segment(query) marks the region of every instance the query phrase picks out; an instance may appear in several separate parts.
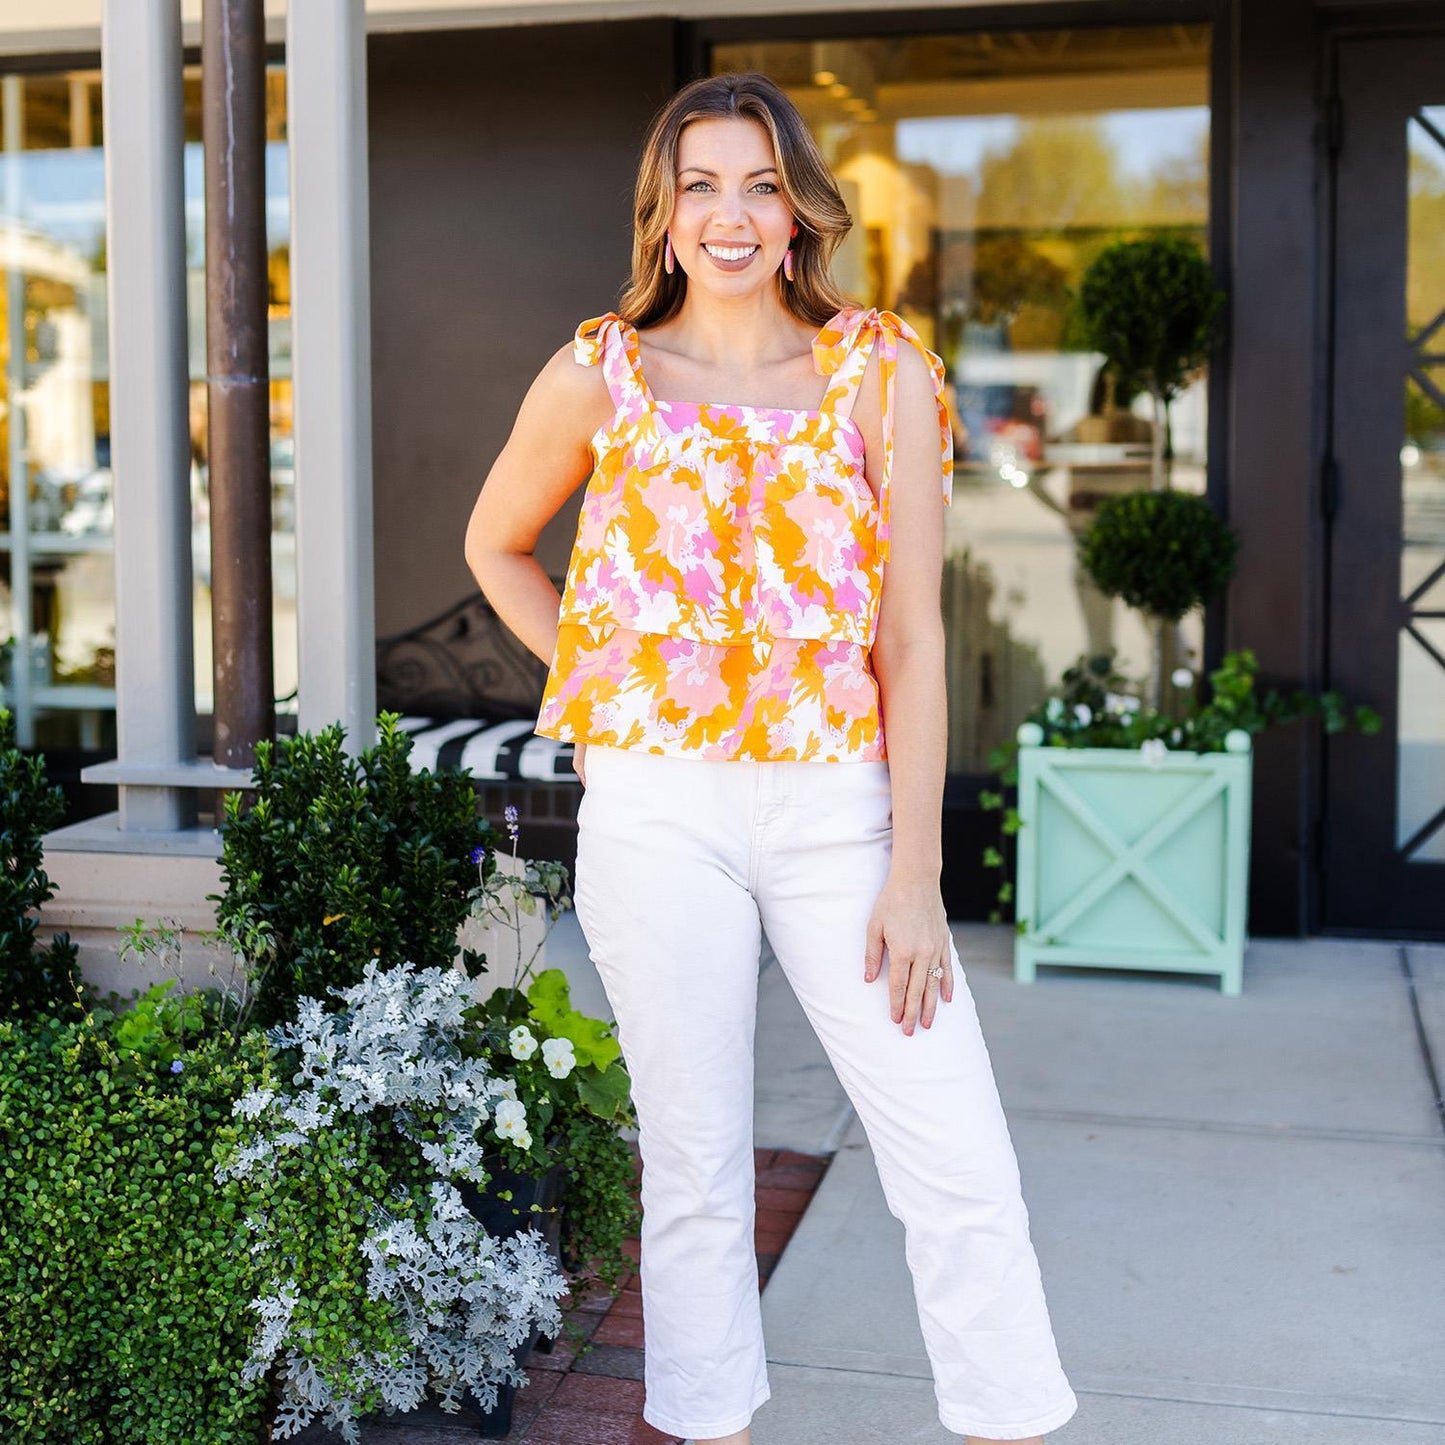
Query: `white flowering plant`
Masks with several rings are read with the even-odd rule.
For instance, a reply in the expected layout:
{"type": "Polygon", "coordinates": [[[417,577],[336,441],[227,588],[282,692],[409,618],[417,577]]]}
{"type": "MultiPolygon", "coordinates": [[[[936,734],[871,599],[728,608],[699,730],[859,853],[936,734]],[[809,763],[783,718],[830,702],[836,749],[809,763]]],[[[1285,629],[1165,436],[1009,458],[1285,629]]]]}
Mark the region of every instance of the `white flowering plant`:
{"type": "MultiPolygon", "coordinates": [[[[1172,713],[1144,703],[1136,687],[1117,670],[1113,653],[1081,658],[1063,674],[1061,689],[1042,703],[1025,720],[1039,727],[1043,746],[1074,748],[1136,749],[1146,767],[1161,767],[1169,751],[1213,752],[1225,750],[1227,734],[1238,729],[1253,736],[1270,727],[1310,716],[1319,716],[1327,732],[1334,733],[1352,726],[1367,734],[1379,731],[1381,717],[1368,706],[1349,706],[1337,691],[1315,694],[1302,690],[1256,692],[1257,658],[1251,649],[1240,649],[1226,654],[1218,668],[1209,674],[1207,692],[1200,689],[1194,672],[1178,667],[1170,678],[1181,705],[1172,713]]],[[[1007,867],[1006,842],[1022,825],[1017,809],[1007,803],[1007,792],[1018,780],[1016,741],[994,749],[989,758],[1001,786],[980,793],[980,807],[1000,814],[1000,841],[984,848],[983,865],[1001,874],[996,906],[988,921],[1000,922],[1014,898],[1007,867]]]]}
{"type": "Polygon", "coordinates": [[[508,1082],[512,1094],[496,1123],[493,1163],[518,1174],[541,1174],[561,1164],[566,1175],[561,1237],[562,1259],[575,1278],[613,1290],[633,1265],[625,1244],[639,1226],[634,1156],[621,1131],[635,1126],[628,1077],[611,1023],[573,1009],[567,975],[557,968],[534,972],[552,926],[571,903],[568,869],[556,862],[519,859],[519,811],[511,804],[504,811],[505,832],[510,845],[510,866],[504,868],[480,846],[472,852],[479,876],[472,892],[470,915],[515,941],[508,977],[497,976],[492,958],[463,954],[468,970],[487,974],[491,992],[478,983],[479,1005],[468,1013],[473,1029],[468,1047],[485,1054],[494,1073],[508,1082]],[[523,917],[546,919],[540,932],[523,927],[523,917]]]}

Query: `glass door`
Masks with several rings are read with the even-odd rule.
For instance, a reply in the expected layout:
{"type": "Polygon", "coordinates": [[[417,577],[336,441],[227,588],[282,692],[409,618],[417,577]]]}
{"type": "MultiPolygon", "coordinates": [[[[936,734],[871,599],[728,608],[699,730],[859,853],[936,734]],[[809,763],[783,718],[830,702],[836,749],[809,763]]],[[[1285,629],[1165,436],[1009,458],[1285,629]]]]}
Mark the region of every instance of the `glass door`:
{"type": "Polygon", "coordinates": [[[1330,543],[1330,672],[1332,685],[1382,711],[1387,725],[1378,737],[1341,736],[1328,745],[1323,913],[1327,926],[1411,933],[1445,933],[1445,34],[1432,38],[1354,40],[1341,45],[1339,68],[1340,130],[1336,171],[1335,322],[1332,444],[1338,480],[1330,543]]]}
{"type": "MultiPolygon", "coordinates": [[[[835,278],[855,300],[899,313],[945,361],[955,436],[955,497],[947,521],[943,606],[948,638],[949,770],[958,782],[989,773],[989,758],[1079,656],[1113,652],[1121,672],[1141,679],[1151,664],[1150,635],[1140,615],[1096,591],[1075,561],[1076,541],[1104,497],[1149,486],[1150,439],[1148,399],[1115,395],[1103,382],[1102,357],[1085,346],[1077,313],[1078,284],[1091,261],[1113,241],[1164,233],[1186,236],[1204,249],[1209,218],[1210,30],[1206,24],[1002,30],[716,44],[711,51],[712,72],[758,69],[782,85],[810,123],[856,223],[835,260],[835,278]]],[[[1202,493],[1206,481],[1207,387],[1198,381],[1172,409],[1173,486],[1202,493]]],[[[1182,629],[1180,662],[1198,668],[1202,646],[1196,615],[1182,629]]]]}

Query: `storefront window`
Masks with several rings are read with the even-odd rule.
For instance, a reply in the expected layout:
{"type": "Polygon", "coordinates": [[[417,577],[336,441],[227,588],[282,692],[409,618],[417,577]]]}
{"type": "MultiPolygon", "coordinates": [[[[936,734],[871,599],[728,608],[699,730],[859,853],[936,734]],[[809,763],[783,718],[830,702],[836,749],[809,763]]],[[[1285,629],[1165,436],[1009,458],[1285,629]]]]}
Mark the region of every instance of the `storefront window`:
{"type": "MultiPolygon", "coordinates": [[[[113,746],[115,639],[112,488],[110,471],[104,171],[100,72],[89,70],[0,76],[0,643],[0,681],[23,743],[113,746]],[[15,676],[23,653],[29,676],[15,676]]],[[[268,73],[267,228],[270,255],[276,677],[277,697],[293,694],[296,686],[295,591],[290,409],[288,234],[283,72],[268,73]]],[[[205,396],[204,230],[199,70],[187,70],[185,174],[193,462],[191,478],[198,709],[211,707],[210,615],[205,396]]]]}
{"type": "MultiPolygon", "coordinates": [[[[855,223],[834,267],[839,284],[860,303],[896,310],[942,356],[948,373],[957,462],[943,581],[950,695],[949,768],[956,773],[986,772],[989,755],[1078,656],[1113,650],[1123,672],[1142,679],[1151,664],[1150,632],[1139,615],[1097,593],[1075,567],[1075,542],[1102,497],[1150,485],[1148,398],[1115,408],[1101,379],[1102,356],[1084,349],[1076,309],[1078,283],[1094,256],[1116,239],[1183,233],[1203,246],[1208,218],[1209,30],[1201,25],[727,44],[713,47],[713,72],[759,69],[784,87],[805,116],[841,186],[855,223]]],[[[1201,381],[1177,400],[1172,414],[1173,486],[1203,492],[1206,466],[1206,395],[1201,381]]],[[[1182,662],[1198,667],[1202,631],[1196,615],[1181,629],[1182,662]]]]}

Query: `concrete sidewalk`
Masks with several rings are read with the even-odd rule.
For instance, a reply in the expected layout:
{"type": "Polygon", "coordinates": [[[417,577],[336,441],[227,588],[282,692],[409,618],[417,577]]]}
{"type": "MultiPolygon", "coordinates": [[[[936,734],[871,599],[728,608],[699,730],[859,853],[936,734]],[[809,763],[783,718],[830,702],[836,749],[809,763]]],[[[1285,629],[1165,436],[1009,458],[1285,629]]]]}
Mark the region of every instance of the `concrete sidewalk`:
{"type": "MultiPolygon", "coordinates": [[[[1445,1068],[1445,948],[1346,941],[1260,942],[1250,947],[1242,998],[1226,999],[1204,978],[1044,968],[1032,987],[1012,982],[1008,931],[960,925],[955,933],[1010,1122],[1060,1353],[1081,1405],[1075,1418],[1048,1438],[1070,1445],[1436,1445],[1445,1438],[1445,1146],[1430,1059],[1445,1068]]],[[[763,1296],[773,1397],[754,1419],[754,1445],[940,1445],[960,1439],[939,1427],[897,1223],[887,1211],[864,1137],[776,964],[764,960],[758,1040],[758,1144],[838,1155],[763,1296]]],[[[581,996],[593,985],[573,917],[554,933],[548,957],[573,973],[581,996]]]]}

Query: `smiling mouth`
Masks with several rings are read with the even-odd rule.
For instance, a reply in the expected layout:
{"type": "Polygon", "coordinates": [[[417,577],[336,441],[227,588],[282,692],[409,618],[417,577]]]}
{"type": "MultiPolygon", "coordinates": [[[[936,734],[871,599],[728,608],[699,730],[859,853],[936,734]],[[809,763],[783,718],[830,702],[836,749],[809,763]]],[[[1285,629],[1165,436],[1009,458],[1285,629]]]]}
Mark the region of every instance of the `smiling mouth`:
{"type": "Polygon", "coordinates": [[[719,246],[709,243],[703,243],[703,248],[715,259],[723,261],[734,261],[746,259],[759,250],[760,246],[756,244],[745,246],[719,246]]]}

